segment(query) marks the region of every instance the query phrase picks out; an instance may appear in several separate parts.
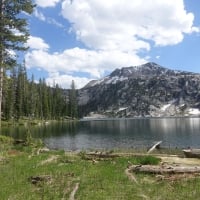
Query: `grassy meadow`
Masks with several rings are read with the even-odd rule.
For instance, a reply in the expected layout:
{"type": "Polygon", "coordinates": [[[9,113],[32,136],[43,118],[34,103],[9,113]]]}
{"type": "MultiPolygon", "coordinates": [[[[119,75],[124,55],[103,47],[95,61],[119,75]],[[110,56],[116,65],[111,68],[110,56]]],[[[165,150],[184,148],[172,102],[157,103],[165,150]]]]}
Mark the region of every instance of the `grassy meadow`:
{"type": "Polygon", "coordinates": [[[42,146],[40,141],[33,142],[30,138],[23,144],[13,145],[13,139],[4,136],[0,136],[0,200],[36,200],[40,199],[51,200],[62,200],[66,199],[89,200],[139,200],[144,199],[157,200],[162,199],[170,200],[199,199],[200,193],[200,178],[198,174],[191,177],[184,177],[173,179],[160,179],[158,176],[141,173],[133,174],[137,182],[133,181],[125,172],[129,164],[159,164],[160,159],[153,156],[146,155],[140,156],[137,155],[113,157],[109,158],[88,157],[85,152],[76,153],[72,152],[56,151],[50,151],[42,146]]]}

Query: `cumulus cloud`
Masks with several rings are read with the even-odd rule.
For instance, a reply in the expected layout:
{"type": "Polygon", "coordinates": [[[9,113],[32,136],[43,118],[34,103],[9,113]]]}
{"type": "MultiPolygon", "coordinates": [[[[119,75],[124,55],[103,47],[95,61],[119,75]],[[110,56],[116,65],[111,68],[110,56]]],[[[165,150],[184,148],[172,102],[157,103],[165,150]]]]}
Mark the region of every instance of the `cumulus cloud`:
{"type": "Polygon", "coordinates": [[[156,59],[160,59],[160,55],[158,55],[157,54],[156,59]]]}
{"type": "Polygon", "coordinates": [[[46,83],[51,86],[53,86],[55,83],[64,88],[70,88],[71,86],[72,80],[74,80],[75,84],[75,88],[78,89],[82,88],[84,86],[90,81],[93,80],[85,77],[81,77],[69,75],[61,75],[57,73],[55,74],[54,74],[50,76],[46,79],[46,83]]]}
{"type": "Polygon", "coordinates": [[[120,51],[101,51],[89,50],[77,48],[68,49],[60,53],[51,54],[41,49],[39,50],[35,50],[31,51],[26,54],[26,63],[28,68],[34,67],[38,67],[43,69],[49,72],[49,73],[53,73],[58,72],[68,74],[72,74],[75,72],[87,73],[89,77],[94,78],[99,78],[104,75],[107,71],[111,71],[117,67],[123,67],[132,65],[137,64],[141,64],[146,62],[147,60],[139,58],[136,54],[130,54],[124,53],[120,51]]]}
{"type": "Polygon", "coordinates": [[[37,5],[37,6],[45,8],[46,7],[52,7],[57,6],[55,5],[61,1],[62,0],[37,0],[35,1],[37,5]]]}
{"type": "MultiPolygon", "coordinates": [[[[26,54],[26,63],[29,68],[34,67],[41,68],[49,73],[49,77],[46,81],[51,85],[56,82],[63,87],[69,87],[73,78],[78,88],[84,86],[89,80],[99,78],[110,72],[116,68],[131,66],[142,64],[148,61],[151,57],[139,57],[140,51],[148,53],[154,46],[162,46],[175,45],[183,41],[185,34],[190,34],[194,32],[199,32],[199,28],[193,25],[194,17],[193,13],[189,13],[185,9],[183,0],[139,0],[135,1],[131,0],[89,0],[85,1],[81,0],[63,0],[61,13],[63,17],[71,23],[70,32],[75,34],[78,40],[84,43],[87,49],[76,47],[59,52],[49,53],[50,46],[41,38],[30,37],[28,44],[32,49],[26,54]],[[85,74],[85,77],[79,77],[78,73],[85,74]]],[[[62,0],[35,0],[40,7],[53,7],[62,0]]],[[[62,27],[62,24],[57,23],[54,19],[50,20],[40,12],[36,10],[35,16],[41,20],[62,27]]],[[[155,58],[159,59],[159,55],[155,58]]]]}
{"type": "Polygon", "coordinates": [[[138,0],[137,1],[127,0],[122,1],[118,0],[89,0],[85,1],[79,0],[75,0],[71,2],[71,0],[64,0],[62,4],[62,13],[63,17],[70,21],[72,24],[73,29],[76,34],[78,39],[85,43],[89,47],[97,49],[110,50],[119,49],[123,51],[128,51],[144,49],[148,50],[150,49],[150,45],[148,41],[153,41],[156,45],[163,46],[176,44],[182,41],[185,33],[187,34],[195,31],[199,31],[199,29],[193,26],[194,15],[191,13],[187,13],[185,9],[183,0],[138,0]]]}
{"type": "Polygon", "coordinates": [[[45,42],[42,38],[38,37],[30,36],[27,42],[27,46],[31,48],[32,49],[43,50],[47,50],[49,49],[49,45],[46,43],[45,42]]]}

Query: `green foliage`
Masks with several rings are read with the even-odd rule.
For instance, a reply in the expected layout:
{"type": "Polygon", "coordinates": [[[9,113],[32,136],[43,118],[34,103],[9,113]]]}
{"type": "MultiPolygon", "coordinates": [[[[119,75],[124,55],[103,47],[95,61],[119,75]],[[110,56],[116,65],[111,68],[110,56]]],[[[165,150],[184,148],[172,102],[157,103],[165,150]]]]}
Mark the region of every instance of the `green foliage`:
{"type": "Polygon", "coordinates": [[[12,144],[14,140],[13,139],[13,138],[8,136],[0,135],[0,143],[5,144],[5,143],[8,144],[12,144]]]}
{"type": "Polygon", "coordinates": [[[33,138],[29,127],[28,126],[26,133],[25,143],[27,146],[31,146],[37,148],[43,147],[44,145],[44,144],[41,139],[37,139],[33,138]]]}
{"type": "Polygon", "coordinates": [[[22,119],[22,124],[24,124],[24,118],[26,121],[30,120],[32,121],[36,119],[42,119],[46,120],[51,119],[63,119],[67,117],[71,119],[72,118],[77,117],[77,107],[76,103],[72,103],[75,101],[68,101],[69,93],[64,90],[57,85],[51,87],[47,85],[44,79],[39,81],[38,85],[34,81],[33,75],[31,81],[28,80],[27,75],[26,69],[24,65],[19,65],[13,68],[10,72],[10,78],[5,78],[4,81],[3,106],[2,104],[3,117],[7,120],[17,120],[19,123],[22,119]]]}
{"type": "Polygon", "coordinates": [[[72,81],[71,88],[69,94],[69,112],[71,113],[69,113],[72,118],[77,118],[78,114],[77,101],[77,92],[75,88],[75,84],[73,80],[72,81]]]}
{"type": "Polygon", "coordinates": [[[154,175],[140,174],[133,174],[139,184],[137,184],[129,179],[125,172],[128,162],[140,164],[151,157],[149,156],[125,157],[121,157],[108,160],[101,160],[94,164],[89,160],[84,160],[75,154],[73,153],[60,152],[54,151],[41,153],[36,155],[32,155],[26,152],[12,151],[12,156],[6,158],[9,162],[0,162],[0,189],[0,196],[2,200],[10,199],[23,200],[28,199],[32,200],[39,199],[52,199],[56,200],[65,199],[69,199],[70,195],[78,182],[79,186],[75,195],[75,199],[96,200],[101,200],[108,199],[113,200],[120,199],[127,200],[132,199],[136,200],[145,199],[166,199],[171,200],[176,199],[180,200],[185,199],[199,199],[200,191],[200,178],[198,177],[191,179],[185,179],[171,181],[165,180],[158,180],[154,175]],[[36,181],[32,181],[35,176],[36,181]]]}
{"type": "Polygon", "coordinates": [[[153,156],[137,156],[139,157],[135,157],[135,162],[140,164],[143,165],[156,165],[160,163],[158,162],[162,161],[160,159],[153,156]]]}
{"type": "Polygon", "coordinates": [[[25,44],[28,38],[29,34],[27,26],[27,21],[25,17],[23,17],[22,13],[24,12],[30,14],[32,13],[35,6],[33,4],[31,0],[15,1],[5,0],[0,2],[0,22],[1,20],[0,27],[0,65],[4,67],[9,67],[7,68],[13,67],[16,63],[16,58],[10,55],[7,50],[22,51],[26,50],[27,48],[23,45],[25,44]],[[14,34],[17,30],[20,34],[14,34]]]}
{"type": "MultiPolygon", "coordinates": [[[[6,73],[5,73],[7,69],[11,69],[18,64],[17,59],[18,56],[13,56],[10,52],[18,53],[18,51],[24,51],[28,49],[24,45],[28,39],[29,33],[27,26],[28,25],[27,20],[24,16],[24,13],[32,14],[35,5],[33,5],[32,0],[11,1],[9,0],[1,0],[0,3],[0,122],[1,120],[3,93],[4,77],[6,73]]],[[[11,114],[7,111],[8,116],[11,114]]],[[[9,93],[7,94],[11,95],[13,94],[9,93]]]]}
{"type": "Polygon", "coordinates": [[[27,40],[29,35],[27,27],[27,22],[24,16],[24,12],[31,14],[35,6],[31,0],[15,1],[4,0],[0,2],[0,76],[0,113],[3,113],[3,118],[7,120],[19,120],[23,118],[27,118],[31,120],[36,119],[62,119],[64,116],[77,117],[76,101],[74,93],[75,89],[73,86],[70,104],[68,98],[69,94],[67,93],[57,85],[52,88],[47,85],[44,79],[39,81],[39,84],[35,84],[33,75],[31,81],[28,80],[25,66],[25,62],[18,64],[16,58],[10,55],[7,50],[18,51],[22,51],[27,49],[24,45],[27,40]],[[6,70],[9,70],[10,78],[6,77],[6,70]],[[14,34],[15,31],[19,31],[20,34],[14,34]]]}
{"type": "Polygon", "coordinates": [[[84,151],[83,151],[79,152],[78,156],[79,155],[81,159],[86,160],[87,160],[86,152],[84,151]]]}

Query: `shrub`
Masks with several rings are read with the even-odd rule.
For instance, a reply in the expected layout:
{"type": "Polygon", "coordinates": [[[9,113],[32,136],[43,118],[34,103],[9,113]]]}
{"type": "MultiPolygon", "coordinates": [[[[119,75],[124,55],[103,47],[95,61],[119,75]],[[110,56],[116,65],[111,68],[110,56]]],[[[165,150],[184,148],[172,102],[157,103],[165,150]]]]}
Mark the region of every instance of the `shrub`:
{"type": "Polygon", "coordinates": [[[142,165],[155,165],[159,164],[160,160],[159,158],[151,156],[147,155],[149,156],[137,156],[136,158],[136,162],[142,165]]]}
{"type": "Polygon", "coordinates": [[[8,136],[0,135],[0,143],[7,144],[12,144],[14,140],[13,138],[8,136]]]}

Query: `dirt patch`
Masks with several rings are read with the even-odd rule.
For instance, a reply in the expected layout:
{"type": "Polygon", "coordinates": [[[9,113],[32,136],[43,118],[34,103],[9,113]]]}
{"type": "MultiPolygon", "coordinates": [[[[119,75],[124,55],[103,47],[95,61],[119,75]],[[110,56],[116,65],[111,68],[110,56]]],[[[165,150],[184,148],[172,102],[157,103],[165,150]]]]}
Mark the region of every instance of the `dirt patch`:
{"type": "Polygon", "coordinates": [[[43,182],[45,182],[50,183],[52,179],[51,176],[47,175],[43,175],[39,176],[32,176],[27,179],[32,183],[32,184],[37,185],[43,182]]]}
{"type": "Polygon", "coordinates": [[[128,176],[129,180],[130,180],[136,183],[137,184],[138,184],[137,180],[131,171],[130,167],[129,169],[128,167],[125,171],[125,174],[128,176]]]}
{"type": "Polygon", "coordinates": [[[23,153],[17,150],[13,149],[14,150],[10,150],[6,153],[10,156],[17,156],[22,154],[23,153]]]}
{"type": "Polygon", "coordinates": [[[182,165],[199,165],[200,167],[200,159],[194,158],[183,158],[176,156],[159,156],[157,157],[161,158],[162,162],[165,163],[169,164],[182,165]]]}
{"type": "Polygon", "coordinates": [[[156,177],[157,181],[161,181],[166,180],[170,182],[175,182],[180,180],[196,178],[196,177],[200,177],[200,174],[198,173],[195,173],[191,174],[179,174],[163,175],[156,175],[156,177]]]}
{"type": "Polygon", "coordinates": [[[8,160],[4,157],[0,156],[0,163],[3,163],[7,161],[8,160]]]}
{"type": "Polygon", "coordinates": [[[58,156],[54,155],[52,155],[52,156],[45,160],[40,163],[39,166],[47,164],[54,162],[56,162],[58,158],[58,156]]]}

